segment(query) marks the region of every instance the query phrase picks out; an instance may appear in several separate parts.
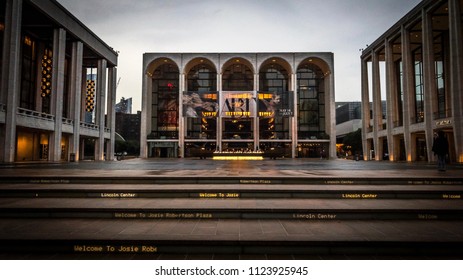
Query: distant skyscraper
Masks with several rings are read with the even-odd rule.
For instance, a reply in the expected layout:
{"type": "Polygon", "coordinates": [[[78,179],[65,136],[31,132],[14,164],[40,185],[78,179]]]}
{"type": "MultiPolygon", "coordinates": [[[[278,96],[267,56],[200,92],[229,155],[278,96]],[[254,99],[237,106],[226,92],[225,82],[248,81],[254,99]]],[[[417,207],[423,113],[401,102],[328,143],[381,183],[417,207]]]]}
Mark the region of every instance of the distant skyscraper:
{"type": "Polygon", "coordinates": [[[124,99],[126,98],[122,97],[119,103],[116,104],[116,112],[119,113],[132,114],[132,98],[124,99]]]}

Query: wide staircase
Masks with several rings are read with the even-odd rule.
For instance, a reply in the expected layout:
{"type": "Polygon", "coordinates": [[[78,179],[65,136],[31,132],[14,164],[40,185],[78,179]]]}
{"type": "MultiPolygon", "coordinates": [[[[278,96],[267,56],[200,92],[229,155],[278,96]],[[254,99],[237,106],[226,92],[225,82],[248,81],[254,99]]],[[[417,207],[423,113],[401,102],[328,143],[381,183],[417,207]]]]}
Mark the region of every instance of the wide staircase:
{"type": "Polygon", "coordinates": [[[335,177],[308,176],[220,176],[213,174],[209,176],[166,176],[158,175],[142,176],[126,174],[116,176],[102,173],[102,175],[60,175],[40,174],[17,176],[2,174],[0,184],[0,258],[7,259],[177,259],[412,259],[461,259],[463,255],[463,176],[401,178],[403,177],[352,177],[344,175],[335,177]]]}

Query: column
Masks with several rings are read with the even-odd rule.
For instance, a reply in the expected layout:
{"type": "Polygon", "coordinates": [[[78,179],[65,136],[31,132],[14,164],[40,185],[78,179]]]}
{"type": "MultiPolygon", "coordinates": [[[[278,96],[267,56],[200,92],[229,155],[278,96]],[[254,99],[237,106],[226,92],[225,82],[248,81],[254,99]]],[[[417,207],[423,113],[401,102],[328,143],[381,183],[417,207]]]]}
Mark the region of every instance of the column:
{"type": "Polygon", "coordinates": [[[394,66],[393,49],[391,44],[386,38],[385,43],[385,49],[386,71],[386,82],[387,116],[386,114],[387,122],[387,131],[388,147],[389,161],[396,161],[398,157],[395,150],[395,144],[393,132],[394,122],[394,116],[397,109],[397,105],[394,101],[394,96],[396,96],[396,89],[394,81],[394,66]]]}
{"type": "Polygon", "coordinates": [[[95,153],[95,160],[100,161],[104,160],[104,147],[105,141],[104,137],[105,127],[105,109],[106,95],[107,65],[107,60],[103,59],[98,60],[97,73],[97,82],[96,91],[97,103],[96,122],[99,127],[99,137],[96,142],[95,153]]]}
{"type": "Polygon", "coordinates": [[[72,46],[71,72],[70,79],[70,92],[72,103],[73,104],[70,108],[71,112],[71,116],[73,120],[74,132],[71,139],[70,144],[70,153],[75,154],[75,161],[79,161],[80,157],[80,151],[79,147],[80,141],[80,127],[82,100],[82,80],[83,46],[83,42],[74,42],[72,46]]]}
{"type": "Polygon", "coordinates": [[[55,118],[54,132],[52,134],[50,141],[50,161],[56,162],[61,160],[61,151],[62,129],[63,102],[65,65],[66,34],[64,29],[54,29],[53,50],[53,59],[52,82],[51,105],[51,111],[55,118]]]}
{"type": "Polygon", "coordinates": [[[297,154],[298,144],[298,138],[297,121],[298,111],[297,113],[298,108],[297,103],[298,98],[297,85],[297,73],[292,73],[290,76],[291,82],[290,80],[291,88],[292,92],[293,90],[293,109],[294,107],[293,117],[291,117],[291,125],[290,129],[292,144],[292,158],[296,158],[298,153],[297,154]]]}
{"type": "Polygon", "coordinates": [[[404,129],[404,136],[405,148],[407,157],[407,161],[414,161],[414,157],[417,155],[411,150],[413,145],[410,132],[411,112],[414,112],[413,105],[414,96],[413,61],[411,51],[410,39],[409,32],[403,25],[402,27],[401,33],[402,39],[402,46],[403,68],[404,101],[403,107],[404,129]]]}
{"type": "Polygon", "coordinates": [[[142,94],[142,111],[141,118],[140,141],[140,158],[148,158],[148,146],[147,137],[151,129],[151,118],[152,114],[151,95],[152,95],[151,88],[152,79],[148,73],[145,73],[143,77],[142,94]]]}
{"type": "Polygon", "coordinates": [[[449,8],[450,58],[450,94],[452,105],[453,118],[454,122],[453,124],[456,158],[457,162],[463,163],[463,95],[463,83],[462,79],[463,75],[463,44],[461,18],[462,6],[461,8],[459,0],[449,0],[449,8]]]}
{"type": "Polygon", "coordinates": [[[367,137],[369,130],[370,117],[369,102],[368,72],[367,61],[365,57],[361,63],[361,78],[362,82],[361,86],[362,94],[362,144],[363,154],[364,160],[368,160],[369,156],[369,147],[367,137]]]}
{"type": "Polygon", "coordinates": [[[253,98],[250,102],[255,102],[254,110],[250,113],[255,117],[253,117],[254,123],[253,125],[254,129],[254,151],[256,151],[259,147],[259,124],[258,107],[257,109],[258,103],[258,96],[257,92],[259,89],[259,74],[255,72],[254,77],[254,87],[253,98]]]}
{"type": "Polygon", "coordinates": [[[23,0],[7,0],[6,5],[5,30],[4,35],[4,41],[2,71],[3,71],[1,85],[1,100],[6,102],[5,130],[1,132],[5,138],[0,137],[5,142],[0,144],[2,151],[0,161],[11,162],[15,162],[16,132],[16,116],[20,93],[20,79],[21,75],[20,68],[21,34],[22,6],[23,0]]]}
{"type": "Polygon", "coordinates": [[[436,88],[434,57],[433,37],[432,18],[423,8],[422,15],[423,43],[423,57],[424,91],[424,102],[425,124],[425,135],[426,141],[428,162],[433,161],[433,157],[432,146],[434,137],[433,128],[433,113],[435,104],[433,104],[436,88]]]}
{"type": "Polygon", "coordinates": [[[117,68],[113,66],[108,69],[108,93],[107,116],[107,125],[110,130],[110,138],[108,144],[106,148],[106,160],[112,161],[116,158],[114,157],[115,149],[115,131],[116,113],[115,109],[116,101],[117,77],[117,68]]]}
{"type": "MultiPolygon", "coordinates": [[[[222,150],[222,116],[221,118],[222,110],[221,104],[222,100],[222,73],[218,73],[217,76],[217,86],[218,96],[217,100],[219,108],[218,109],[217,116],[216,120],[217,120],[217,134],[216,150],[221,152],[222,150]]],[[[220,63],[219,62],[219,67],[221,67],[220,63]]]]}
{"type": "Polygon", "coordinates": [[[176,156],[183,158],[185,154],[185,142],[186,128],[187,130],[186,123],[186,119],[183,115],[183,92],[187,90],[185,80],[186,82],[186,77],[184,73],[181,73],[179,76],[179,130],[179,141],[178,143],[179,147],[178,152],[180,153],[176,156]]]}
{"type": "Polygon", "coordinates": [[[326,82],[325,88],[327,88],[326,92],[328,92],[330,96],[325,96],[325,107],[327,108],[328,114],[325,114],[328,119],[327,120],[326,126],[329,130],[328,132],[330,137],[329,156],[332,159],[336,159],[337,156],[336,151],[336,133],[335,100],[335,93],[334,70],[334,66],[327,75],[325,79],[325,84],[326,82]]]}
{"type": "Polygon", "coordinates": [[[372,50],[372,88],[373,92],[372,94],[373,100],[373,104],[372,108],[373,112],[373,138],[375,154],[375,160],[382,160],[382,144],[379,140],[378,132],[382,127],[381,89],[380,79],[379,58],[379,54],[372,50]]]}

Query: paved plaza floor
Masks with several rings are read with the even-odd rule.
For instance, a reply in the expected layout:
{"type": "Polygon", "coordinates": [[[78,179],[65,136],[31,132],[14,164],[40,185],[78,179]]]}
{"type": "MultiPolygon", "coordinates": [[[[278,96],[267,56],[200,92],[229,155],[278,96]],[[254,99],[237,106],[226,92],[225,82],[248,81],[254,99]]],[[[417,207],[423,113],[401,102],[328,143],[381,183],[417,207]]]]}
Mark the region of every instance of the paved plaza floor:
{"type": "Polygon", "coordinates": [[[292,176],[315,177],[352,177],[361,178],[378,176],[383,177],[432,177],[436,178],[455,177],[463,177],[463,165],[457,164],[447,166],[447,172],[439,172],[436,165],[432,163],[413,163],[377,161],[356,161],[339,159],[335,160],[303,159],[287,159],[252,161],[220,161],[208,159],[204,160],[196,159],[137,159],[107,162],[82,161],[75,163],[26,163],[0,164],[0,176],[6,175],[15,176],[37,175],[86,176],[115,176],[119,177],[128,176],[214,176],[222,177],[231,176],[248,176],[265,177],[292,176]]]}
{"type": "Polygon", "coordinates": [[[422,163],[400,163],[339,160],[318,160],[288,159],[253,161],[220,161],[193,159],[131,159],[111,162],[48,163],[21,163],[0,165],[0,239],[0,258],[8,259],[39,258],[87,258],[222,259],[283,259],[314,258],[319,259],[370,258],[389,259],[406,258],[463,258],[463,221],[462,217],[463,165],[449,165],[446,172],[439,172],[434,164],[422,163]],[[82,244],[105,245],[109,244],[157,247],[161,251],[151,255],[129,254],[79,254],[62,248],[80,248],[82,244]],[[398,197],[378,199],[335,199],[340,193],[392,193],[398,197]],[[341,217],[344,212],[351,216],[344,219],[285,219],[287,212],[296,217],[311,217],[303,211],[318,213],[332,212],[341,217]],[[200,199],[191,196],[191,192],[219,193],[240,192],[241,196],[235,199],[200,199]],[[142,182],[122,183],[125,178],[151,178],[188,179],[179,183],[157,184],[142,182]],[[91,191],[96,191],[98,195],[140,192],[138,198],[130,199],[113,198],[97,199],[91,191]],[[218,183],[228,178],[249,178],[266,179],[244,184],[218,183]],[[38,180],[34,178],[83,178],[85,183],[38,180]],[[297,184],[265,184],[275,179],[284,179],[300,178],[297,184]],[[381,178],[373,185],[355,182],[366,178],[381,178]],[[454,193],[454,199],[428,199],[436,193],[441,196],[454,193]],[[387,212],[387,218],[364,218],[369,211],[381,215],[387,212]],[[165,220],[165,211],[177,211],[178,218],[165,220]],[[211,213],[209,217],[185,218],[190,213],[211,213]],[[197,178],[211,178],[208,184],[194,183],[197,178]],[[435,215],[421,214],[420,209],[439,212],[435,215]],[[154,213],[164,218],[145,219],[141,218],[154,213]],[[111,178],[113,183],[99,182],[100,178],[111,178]],[[226,218],[215,216],[214,211],[222,211],[226,218]],[[297,197],[309,193],[320,197],[297,197]],[[419,218],[410,220],[408,211],[419,218]],[[411,184],[400,184],[408,179],[413,180],[411,184]],[[129,220],[116,217],[133,215],[129,220]],[[27,182],[13,180],[28,177],[27,182]],[[229,215],[234,210],[240,218],[229,215]],[[28,251],[28,247],[37,247],[35,251],[28,251]],[[190,194],[182,198],[183,191],[190,194]],[[307,183],[320,178],[325,180],[307,183]],[[344,179],[354,180],[343,184],[344,179]],[[55,253],[46,249],[58,249],[55,253]],[[37,197],[28,197],[35,192],[37,197]],[[421,250],[425,253],[413,255],[421,250]]]}

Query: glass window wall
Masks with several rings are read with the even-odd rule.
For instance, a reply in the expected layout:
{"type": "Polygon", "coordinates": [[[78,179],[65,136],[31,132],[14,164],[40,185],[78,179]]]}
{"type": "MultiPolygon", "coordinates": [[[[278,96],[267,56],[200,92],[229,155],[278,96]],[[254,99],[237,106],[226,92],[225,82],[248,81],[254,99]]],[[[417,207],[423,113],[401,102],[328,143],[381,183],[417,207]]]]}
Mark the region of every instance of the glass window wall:
{"type": "Polygon", "coordinates": [[[262,93],[259,93],[259,102],[264,102],[266,106],[267,110],[264,114],[259,114],[259,137],[261,140],[290,139],[290,117],[285,117],[277,116],[273,108],[273,107],[278,105],[284,99],[289,97],[281,95],[288,95],[289,76],[286,70],[281,66],[277,64],[269,64],[262,68],[259,74],[259,89],[262,93]],[[265,98],[265,95],[271,95],[271,98],[265,98]],[[268,111],[269,110],[273,111],[273,112],[268,111]],[[270,115],[269,113],[274,113],[270,115]]]}
{"type": "Polygon", "coordinates": [[[314,64],[305,64],[299,68],[297,72],[298,85],[298,98],[297,102],[298,110],[298,138],[311,140],[322,139],[327,139],[325,124],[325,83],[324,75],[321,69],[314,64]]]}
{"type": "Polygon", "coordinates": [[[178,139],[179,97],[179,71],[177,67],[171,64],[163,64],[154,71],[152,86],[152,131],[148,138],[155,139],[178,139]]]}
{"type": "Polygon", "coordinates": [[[21,86],[20,107],[31,110],[35,110],[36,79],[36,69],[37,69],[36,65],[37,61],[36,54],[36,41],[31,37],[27,35],[22,37],[22,47],[21,86]]]}
{"type": "MultiPolygon", "coordinates": [[[[201,109],[212,110],[212,108],[202,108],[203,106],[210,107],[210,104],[217,104],[218,93],[216,92],[217,88],[217,72],[212,66],[205,64],[200,64],[193,67],[189,72],[187,76],[187,85],[188,83],[187,91],[193,93],[189,95],[192,102],[194,101],[195,106],[200,106],[201,109]]],[[[187,120],[187,124],[186,139],[216,139],[217,131],[217,114],[210,113],[209,116],[202,116],[195,114],[195,117],[190,117],[186,114],[187,120]]]]}
{"type": "Polygon", "coordinates": [[[251,69],[247,66],[243,64],[232,64],[224,70],[222,77],[222,91],[251,91],[255,89],[253,85],[254,81],[253,73],[251,69]]]}

